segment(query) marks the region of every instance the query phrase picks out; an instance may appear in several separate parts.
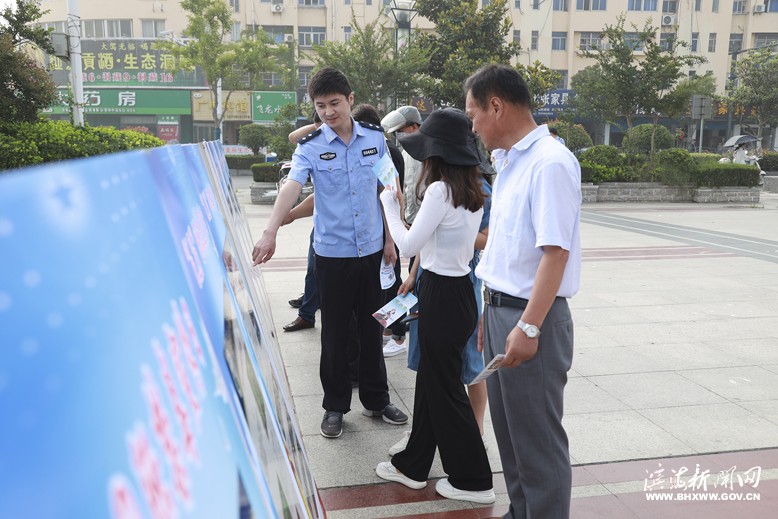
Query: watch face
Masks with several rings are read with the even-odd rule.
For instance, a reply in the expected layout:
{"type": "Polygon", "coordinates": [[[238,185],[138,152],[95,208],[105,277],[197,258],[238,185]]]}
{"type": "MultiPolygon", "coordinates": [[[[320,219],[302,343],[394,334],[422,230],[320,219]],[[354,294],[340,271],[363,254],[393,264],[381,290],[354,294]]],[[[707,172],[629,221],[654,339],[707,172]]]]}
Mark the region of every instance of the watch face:
{"type": "Polygon", "coordinates": [[[534,338],[538,336],[539,334],[539,330],[536,326],[532,325],[528,325],[525,331],[527,336],[530,338],[534,338]]]}

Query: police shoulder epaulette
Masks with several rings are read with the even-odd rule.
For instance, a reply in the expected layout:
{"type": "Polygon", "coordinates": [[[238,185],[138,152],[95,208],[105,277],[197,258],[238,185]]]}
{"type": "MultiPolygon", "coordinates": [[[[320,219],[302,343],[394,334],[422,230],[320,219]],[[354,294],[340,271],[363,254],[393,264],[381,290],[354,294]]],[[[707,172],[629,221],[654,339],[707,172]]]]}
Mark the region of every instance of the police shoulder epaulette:
{"type": "Polygon", "coordinates": [[[359,122],[360,125],[365,128],[377,131],[383,132],[383,130],[382,126],[366,122],[359,122]]]}
{"type": "Polygon", "coordinates": [[[299,140],[299,144],[304,144],[308,142],[321,133],[321,129],[319,128],[310,133],[303,137],[299,140]]]}

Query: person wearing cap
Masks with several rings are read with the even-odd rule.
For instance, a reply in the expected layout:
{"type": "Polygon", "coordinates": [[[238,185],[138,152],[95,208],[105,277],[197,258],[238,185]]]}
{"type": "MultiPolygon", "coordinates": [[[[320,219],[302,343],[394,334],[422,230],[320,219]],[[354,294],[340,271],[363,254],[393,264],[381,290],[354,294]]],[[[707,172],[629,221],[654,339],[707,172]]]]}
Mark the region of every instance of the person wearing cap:
{"type": "MultiPolygon", "coordinates": [[[[381,125],[387,133],[397,135],[416,133],[422,123],[421,114],[416,107],[408,105],[399,107],[382,118],[381,125]]],[[[404,219],[408,225],[412,224],[419,207],[419,201],[416,196],[415,190],[421,166],[421,162],[415,159],[404,150],[403,157],[405,165],[405,171],[403,184],[404,202],[404,219]]]]}
{"type": "Polygon", "coordinates": [[[321,338],[320,377],[324,394],[322,405],[325,411],[320,427],[321,436],[332,439],[341,436],[344,414],[350,411],[352,388],[349,378],[349,326],[353,313],[357,314],[360,344],[359,367],[359,399],[364,407],[363,414],[394,425],[407,424],[408,416],[390,402],[381,338],[381,327],[371,314],[383,305],[383,295],[379,281],[381,260],[392,264],[396,259],[395,245],[390,236],[386,235],[381,206],[377,195],[379,184],[373,168],[386,153],[385,137],[380,126],[355,122],[350,113],[355,98],[348,79],[341,71],[326,66],[314,74],[308,85],[309,94],[323,122],[322,126],[300,141],[294,153],[288,180],[280,189],[266,228],[252,251],[254,265],[268,262],[275,252],[277,231],[299,197],[302,186],[311,177],[314,184],[314,242],[316,281],[321,313],[321,338]]]}
{"type": "Polygon", "coordinates": [[[502,463],[510,504],[506,518],[568,519],[570,512],[572,476],[567,435],[562,424],[564,390],[573,357],[573,323],[567,300],[579,291],[581,264],[580,230],[581,186],[580,166],[571,152],[551,135],[546,125],[538,126],[532,117],[532,98],[524,80],[514,68],[504,65],[486,65],[465,81],[466,113],[473,123],[473,130],[492,153],[493,163],[498,173],[494,183],[488,241],[475,273],[484,281],[484,311],[479,328],[479,337],[487,364],[498,354],[505,354],[500,368],[487,379],[490,413],[502,463]]]}
{"type": "Polygon", "coordinates": [[[469,141],[469,122],[461,110],[446,108],[432,113],[415,134],[399,135],[400,143],[411,156],[423,162],[417,190],[421,203],[415,219],[409,230],[403,223],[395,191],[386,188],[380,195],[391,234],[404,256],[420,255],[423,270],[419,282],[419,327],[420,357],[416,380],[413,424],[407,447],[388,462],[379,463],[375,471],[379,477],[416,489],[425,488],[437,448],[447,477],[436,482],[436,491],[444,497],[484,504],[493,503],[495,499],[490,465],[477,423],[460,378],[462,367],[462,352],[477,323],[477,306],[469,273],[469,264],[481,220],[485,195],[481,189],[480,157],[469,141]]]}

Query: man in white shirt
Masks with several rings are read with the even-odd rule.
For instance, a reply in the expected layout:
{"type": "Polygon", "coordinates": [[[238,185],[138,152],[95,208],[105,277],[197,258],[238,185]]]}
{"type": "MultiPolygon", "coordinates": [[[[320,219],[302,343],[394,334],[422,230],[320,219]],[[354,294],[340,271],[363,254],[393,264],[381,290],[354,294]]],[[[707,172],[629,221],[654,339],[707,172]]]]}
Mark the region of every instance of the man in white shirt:
{"type": "Polygon", "coordinates": [[[498,173],[494,186],[488,241],[476,273],[485,282],[484,311],[480,332],[486,363],[498,354],[506,354],[501,367],[487,382],[491,415],[511,503],[507,518],[560,519],[570,517],[571,471],[567,436],[562,425],[563,395],[573,355],[573,325],[567,300],[579,290],[581,263],[579,228],[581,198],[579,165],[574,156],[550,134],[547,126],[537,126],[532,116],[530,95],[525,82],[515,70],[503,65],[487,65],[465,81],[466,111],[485,147],[493,151],[493,165],[498,173]]]}

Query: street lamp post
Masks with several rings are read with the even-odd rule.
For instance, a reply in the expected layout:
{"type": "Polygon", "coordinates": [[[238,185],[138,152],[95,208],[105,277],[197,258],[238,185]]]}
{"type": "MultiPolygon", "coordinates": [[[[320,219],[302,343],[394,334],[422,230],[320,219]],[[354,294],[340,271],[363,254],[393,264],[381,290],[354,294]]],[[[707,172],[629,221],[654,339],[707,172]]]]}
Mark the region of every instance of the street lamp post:
{"type": "MultiPolygon", "coordinates": [[[[401,49],[410,44],[411,38],[411,23],[413,19],[418,13],[415,8],[415,0],[392,0],[389,9],[396,24],[395,41],[395,57],[401,49]]],[[[398,101],[395,95],[394,104],[394,108],[397,108],[398,101]]]]}
{"type": "Polygon", "coordinates": [[[84,126],[84,104],[81,41],[81,22],[79,14],[78,0],[68,0],[67,6],[68,12],[67,19],[68,41],[68,46],[71,69],[71,82],[73,93],[72,109],[73,123],[76,126],[84,126]]]}

